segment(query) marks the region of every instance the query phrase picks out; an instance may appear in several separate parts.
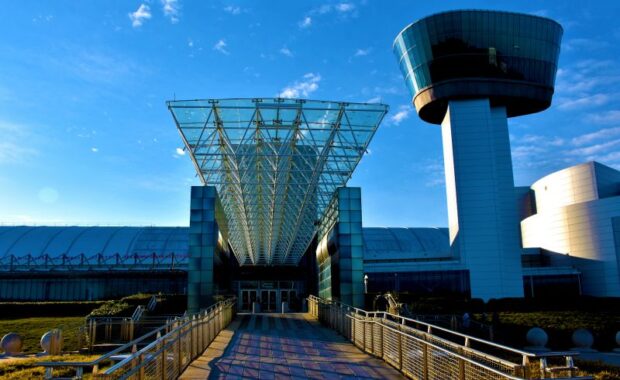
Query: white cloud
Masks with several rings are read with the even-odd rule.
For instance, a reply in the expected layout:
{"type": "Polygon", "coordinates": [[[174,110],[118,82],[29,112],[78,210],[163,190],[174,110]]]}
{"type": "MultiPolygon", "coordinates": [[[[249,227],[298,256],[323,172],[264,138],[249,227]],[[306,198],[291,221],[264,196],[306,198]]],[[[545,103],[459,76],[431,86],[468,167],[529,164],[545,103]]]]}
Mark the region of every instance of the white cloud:
{"type": "Polygon", "coordinates": [[[602,139],[606,139],[620,135],[620,127],[613,128],[607,128],[603,129],[590,133],[575,137],[571,140],[574,145],[581,145],[593,142],[594,141],[602,139]]]}
{"type": "Polygon", "coordinates": [[[390,116],[389,120],[391,123],[395,125],[399,125],[402,121],[406,120],[410,116],[412,109],[413,108],[409,105],[402,105],[399,107],[399,111],[395,114],[390,116]]]}
{"type": "Polygon", "coordinates": [[[186,153],[184,149],[180,148],[176,148],[175,153],[176,151],[176,154],[180,156],[184,156],[186,153]]]}
{"type": "Polygon", "coordinates": [[[586,120],[594,123],[601,124],[607,124],[620,123],[620,110],[612,110],[608,111],[590,114],[586,117],[586,120]]]}
{"type": "Polygon", "coordinates": [[[286,46],[284,47],[283,47],[278,51],[282,54],[289,57],[292,57],[293,55],[290,49],[289,50],[286,46]]]}
{"type": "Polygon", "coordinates": [[[381,97],[377,96],[372,98],[371,98],[367,100],[366,99],[366,103],[380,103],[381,101],[381,97]]]}
{"type": "Polygon", "coordinates": [[[318,83],[320,82],[321,78],[320,74],[308,73],[304,75],[303,80],[294,82],[293,84],[286,87],[280,92],[278,96],[282,98],[297,98],[301,96],[308,97],[312,93],[316,91],[319,87],[318,83]]]}
{"type": "Polygon", "coordinates": [[[346,2],[334,4],[325,4],[318,7],[310,10],[298,24],[300,28],[307,28],[311,26],[313,21],[311,16],[324,15],[331,14],[337,14],[340,19],[344,19],[357,16],[356,8],[355,4],[346,2]]]}
{"type": "Polygon", "coordinates": [[[192,48],[194,45],[194,44],[193,40],[189,39],[188,42],[188,47],[192,48]]]}
{"type": "Polygon", "coordinates": [[[568,51],[575,51],[573,50],[585,51],[583,50],[591,51],[605,48],[609,46],[609,43],[602,38],[591,39],[589,38],[575,38],[567,41],[562,45],[562,49],[568,51]]]}
{"type": "Polygon", "coordinates": [[[145,4],[141,4],[138,9],[134,12],[127,14],[132,22],[132,26],[135,28],[139,27],[143,25],[144,21],[149,19],[152,17],[149,6],[145,4]]]}
{"type": "Polygon", "coordinates": [[[372,48],[369,48],[365,49],[357,49],[354,55],[354,56],[358,57],[362,56],[366,56],[370,53],[371,49],[372,48]]]}
{"type": "Polygon", "coordinates": [[[572,150],[570,153],[572,154],[586,156],[590,159],[595,159],[594,155],[606,152],[610,148],[615,147],[620,144],[620,139],[616,139],[618,140],[613,140],[585,147],[572,150]]]}
{"type": "Polygon", "coordinates": [[[344,13],[353,11],[355,9],[355,5],[351,3],[340,3],[335,5],[335,9],[339,12],[340,12],[344,13]]]}
{"type": "Polygon", "coordinates": [[[237,15],[241,13],[242,9],[238,6],[229,5],[224,8],[223,7],[224,11],[234,15],[237,15]]]}
{"type": "Polygon", "coordinates": [[[305,16],[298,24],[300,28],[307,28],[311,26],[312,24],[312,18],[309,16],[305,16]]]}
{"type": "Polygon", "coordinates": [[[228,55],[230,54],[228,50],[226,49],[227,45],[225,41],[222,39],[220,39],[213,47],[213,49],[222,53],[226,55],[228,55]]]}
{"type": "Polygon", "coordinates": [[[5,164],[17,164],[25,162],[30,158],[39,154],[39,151],[32,147],[35,144],[23,144],[23,141],[30,141],[33,137],[31,130],[28,126],[9,123],[0,121],[0,136],[3,136],[0,140],[0,165],[5,164]]]}
{"type": "Polygon", "coordinates": [[[91,150],[93,153],[96,153],[100,150],[96,147],[92,147],[91,150]]]}
{"type": "Polygon", "coordinates": [[[172,23],[177,23],[179,20],[179,10],[180,6],[179,5],[178,0],[161,0],[161,2],[163,10],[165,16],[169,18],[172,23]]]}
{"type": "Polygon", "coordinates": [[[585,110],[593,106],[599,106],[605,104],[609,101],[609,96],[605,94],[599,94],[601,93],[580,97],[573,100],[571,99],[563,98],[558,100],[559,104],[558,109],[567,111],[576,110],[585,110]]]}

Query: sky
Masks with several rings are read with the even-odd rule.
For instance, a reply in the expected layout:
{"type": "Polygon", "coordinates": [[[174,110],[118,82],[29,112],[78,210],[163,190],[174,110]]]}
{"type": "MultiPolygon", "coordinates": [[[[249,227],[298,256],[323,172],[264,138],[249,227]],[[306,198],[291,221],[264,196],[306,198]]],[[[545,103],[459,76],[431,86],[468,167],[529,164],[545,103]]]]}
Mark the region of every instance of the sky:
{"type": "Polygon", "coordinates": [[[364,226],[404,227],[447,226],[447,217],[440,128],[418,119],[391,48],[394,38],[409,23],[436,12],[453,9],[497,9],[529,13],[553,18],[563,24],[564,32],[553,104],[546,112],[509,120],[515,184],[523,187],[554,171],[593,159],[620,170],[620,47],[620,2],[614,1],[273,1],[103,0],[83,1],[3,1],[0,12],[0,224],[57,225],[188,225],[190,186],[200,184],[164,101],[175,99],[250,97],[289,97],[356,102],[383,102],[391,107],[348,185],[362,187],[364,226]]]}

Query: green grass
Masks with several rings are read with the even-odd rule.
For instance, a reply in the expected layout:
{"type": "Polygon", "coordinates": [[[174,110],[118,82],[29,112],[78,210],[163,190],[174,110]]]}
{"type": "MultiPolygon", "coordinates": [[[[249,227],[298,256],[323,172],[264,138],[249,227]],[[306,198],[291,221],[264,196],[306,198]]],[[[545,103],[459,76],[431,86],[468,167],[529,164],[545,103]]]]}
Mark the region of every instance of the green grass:
{"type": "MultiPolygon", "coordinates": [[[[97,355],[63,355],[61,356],[55,356],[33,357],[0,359],[0,378],[7,380],[42,379],[45,371],[44,367],[37,366],[37,363],[51,361],[91,361],[97,358],[97,355]]],[[[69,377],[75,375],[75,371],[70,368],[60,368],[54,371],[54,376],[59,377],[69,377]]],[[[92,375],[89,373],[82,378],[87,379],[91,379],[92,375]]]]}
{"type": "Polygon", "coordinates": [[[28,318],[0,320],[0,335],[3,336],[7,333],[11,332],[15,332],[21,335],[24,340],[23,352],[30,353],[42,352],[39,342],[42,335],[46,332],[55,328],[60,328],[63,332],[63,339],[64,341],[63,350],[70,351],[78,349],[78,338],[77,329],[85,324],[85,317],[36,317],[34,318],[28,318]]]}

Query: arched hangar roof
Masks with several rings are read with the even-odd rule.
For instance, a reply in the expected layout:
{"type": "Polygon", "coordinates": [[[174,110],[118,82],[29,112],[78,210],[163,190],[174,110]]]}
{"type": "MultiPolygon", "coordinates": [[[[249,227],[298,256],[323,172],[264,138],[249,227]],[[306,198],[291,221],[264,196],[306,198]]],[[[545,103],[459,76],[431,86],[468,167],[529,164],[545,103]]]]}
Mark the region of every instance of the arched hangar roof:
{"type": "Polygon", "coordinates": [[[363,228],[364,250],[364,260],[418,259],[429,259],[446,257],[450,257],[449,233],[447,228],[363,228]]]}
{"type": "Polygon", "coordinates": [[[143,254],[168,254],[172,253],[186,255],[188,250],[188,227],[108,227],[44,226],[0,226],[0,257],[9,256],[42,256],[46,254],[52,256],[77,256],[82,254],[89,256],[100,254],[105,256],[143,254]]]}

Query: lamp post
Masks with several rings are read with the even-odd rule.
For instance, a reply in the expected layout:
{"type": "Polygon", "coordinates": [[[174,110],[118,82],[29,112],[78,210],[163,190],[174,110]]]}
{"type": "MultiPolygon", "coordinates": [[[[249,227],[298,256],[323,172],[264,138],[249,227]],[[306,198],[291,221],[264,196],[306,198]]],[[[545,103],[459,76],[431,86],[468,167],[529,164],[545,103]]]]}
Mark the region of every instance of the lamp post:
{"type": "Polygon", "coordinates": [[[365,274],[364,277],[364,293],[367,294],[368,290],[368,279],[369,279],[367,274],[365,274]]]}

